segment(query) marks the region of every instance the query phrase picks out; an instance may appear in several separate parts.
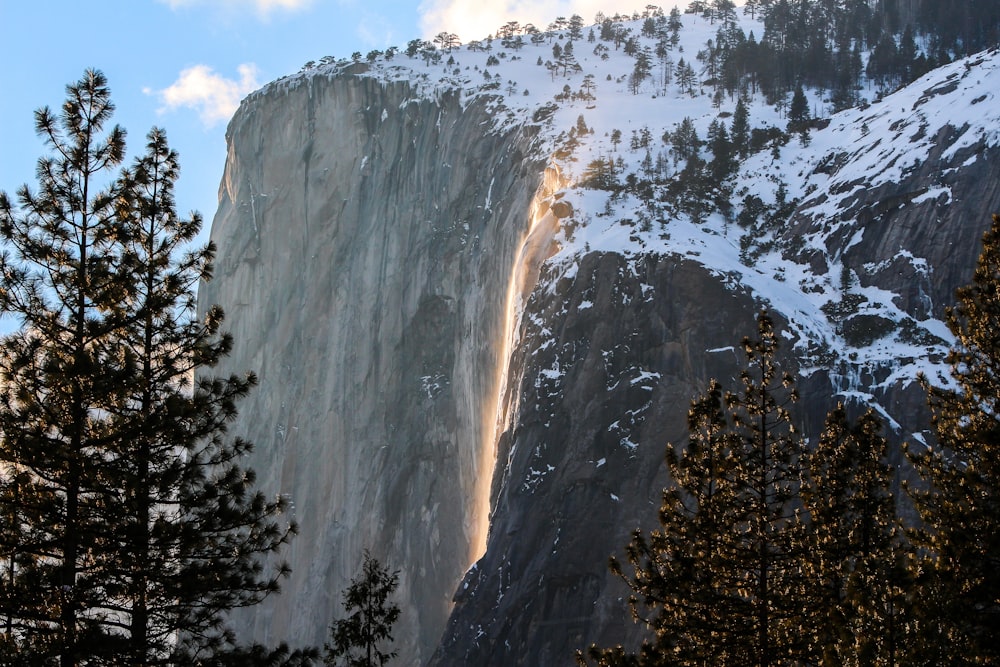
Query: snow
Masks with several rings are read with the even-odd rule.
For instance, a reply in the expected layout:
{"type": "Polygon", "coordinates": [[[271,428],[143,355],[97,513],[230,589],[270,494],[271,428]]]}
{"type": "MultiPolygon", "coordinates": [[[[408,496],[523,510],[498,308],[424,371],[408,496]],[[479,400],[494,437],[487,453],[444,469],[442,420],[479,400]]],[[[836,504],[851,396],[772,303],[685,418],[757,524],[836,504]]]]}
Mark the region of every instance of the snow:
{"type": "MultiPolygon", "coordinates": [[[[641,371],[638,377],[631,380],[630,384],[633,386],[654,382],[660,379],[661,375],[659,373],[648,371],[641,371]]],[[[653,387],[643,387],[643,389],[651,390],[653,387]]]]}
{"type": "MultiPolygon", "coordinates": [[[[584,39],[572,43],[581,71],[564,78],[537,64],[552,59],[552,44],[566,45],[566,33],[549,34],[541,45],[526,44],[517,52],[492,39],[489,50],[472,50],[465,46],[443,53],[438,62],[398,54],[392,59],[358,64],[328,59],[325,64],[271,84],[292,87],[320,76],[336,76],[346,68],[383,81],[409,81],[415,96],[437,99],[458,89],[465,105],[481,104],[491,111],[493,122],[485,132],[508,132],[541,114],[539,142],[566,184],[556,195],[572,205],[575,215],[557,233],[558,251],[548,260],[551,291],[560,279],[575,277],[581,256],[591,252],[617,253],[630,260],[648,254],[674,255],[702,265],[732,287],[749,290],[758,300],[779,311],[790,324],[787,333],[804,362],[799,372],[807,375],[830,361],[808,362],[816,349],[835,356],[849,368],[839,379],[841,395],[871,403],[877,387],[859,387],[862,371],[878,368],[889,371],[882,385],[912,382],[919,372],[938,382],[948,375],[942,358],[952,337],[943,323],[932,320],[918,323],[944,343],[932,346],[907,344],[893,333],[862,347],[851,347],[821,308],[844,297],[839,256],[830,256],[824,241],[837,232],[849,239],[846,248],[862,242],[865,228],[840,217],[861,190],[895,182],[922,165],[943,130],[954,128],[944,160],[980,144],[1000,145],[1000,56],[996,51],[972,56],[931,72],[913,84],[881,100],[833,115],[825,128],[812,131],[808,143],[794,139],[780,149],[780,158],[765,149],[744,160],[733,179],[734,203],[751,194],[770,204],[783,183],[789,200],[802,200],[801,213],[817,222],[816,231],[800,237],[805,247],[819,251],[831,268],[825,275],[815,275],[808,266],[788,261],[777,251],[765,252],[748,265],[741,256],[741,229],[715,212],[697,223],[681,213],[659,221],[637,197],[576,186],[593,160],[621,160],[620,173],[639,173],[648,149],[631,150],[632,135],[649,131],[649,157],[671,159],[660,137],[689,117],[703,140],[714,119],[729,123],[737,101],[727,97],[716,110],[707,93],[686,94],[671,82],[665,92],[655,88],[659,65],[654,59],[654,74],[634,95],[626,83],[635,61],[612,45],[585,39],[590,27],[584,27],[584,39]],[[565,88],[578,93],[586,75],[593,75],[594,99],[561,99],[565,88]],[[607,60],[594,52],[601,43],[606,46],[607,60]],[[610,141],[615,129],[621,132],[620,145],[610,141]],[[577,133],[578,118],[589,128],[577,133]]],[[[720,27],[692,14],[683,14],[680,45],[669,56],[700,68],[696,55],[720,27]]],[[[873,288],[850,290],[867,298],[859,312],[899,322],[912,319],[893,304],[895,295],[873,288]]],[[[785,127],[783,115],[759,95],[748,101],[751,127],[785,127]]],[[[951,189],[939,182],[900,207],[928,201],[951,202],[951,189]]],[[[763,36],[763,25],[738,12],[743,32],[763,36]]],[[[557,364],[541,371],[540,381],[560,382],[563,373],[557,364]]],[[[810,106],[822,115],[829,112],[821,95],[809,90],[810,106]]],[[[900,255],[926,274],[927,262],[901,249],[900,255]]],[[[630,383],[654,382],[656,374],[643,372],[630,383]]],[[[487,210],[492,206],[492,179],[484,200],[487,210]]],[[[639,36],[640,45],[652,48],[655,41],[639,36]]],[[[422,382],[429,396],[437,389],[432,382],[422,382]]],[[[644,284],[641,296],[651,298],[653,288],[644,284]]],[[[630,22],[635,37],[642,22],[630,22]]],[[[964,161],[967,166],[977,159],[975,153],[964,161]]],[[[623,447],[637,446],[624,437],[623,447]]],[[[580,310],[594,305],[585,299],[580,310]]]]}

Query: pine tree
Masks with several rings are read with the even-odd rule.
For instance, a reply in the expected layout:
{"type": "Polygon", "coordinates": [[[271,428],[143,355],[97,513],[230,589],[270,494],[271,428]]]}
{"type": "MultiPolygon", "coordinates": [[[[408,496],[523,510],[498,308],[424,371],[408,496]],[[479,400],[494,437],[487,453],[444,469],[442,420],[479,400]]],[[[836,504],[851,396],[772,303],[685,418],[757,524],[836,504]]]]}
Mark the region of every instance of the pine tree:
{"type": "Polygon", "coordinates": [[[878,82],[883,86],[892,89],[899,81],[898,74],[898,49],[895,40],[891,34],[884,34],[878,42],[869,57],[867,68],[867,74],[869,78],[878,82]]]}
{"type": "Polygon", "coordinates": [[[737,588],[748,593],[752,607],[750,622],[754,631],[746,637],[752,663],[762,667],[800,662],[808,657],[801,597],[807,586],[803,565],[809,556],[804,523],[799,510],[803,457],[807,446],[792,424],[788,405],[798,399],[791,375],[778,369],[775,358],[778,342],[770,316],[763,312],[758,318],[758,339],[743,339],[742,346],[747,356],[748,366],[740,375],[742,390],[737,394],[727,394],[726,401],[735,432],[739,438],[735,476],[742,484],[739,510],[745,517],[746,536],[736,557],[742,566],[736,573],[737,588]]]}
{"type": "Polygon", "coordinates": [[[37,664],[57,659],[61,667],[74,667],[84,655],[105,656],[117,646],[102,622],[102,586],[108,558],[99,548],[110,540],[113,527],[103,522],[103,512],[115,499],[103,483],[101,467],[109,437],[99,416],[118,378],[104,369],[107,346],[96,344],[109,338],[117,325],[106,315],[125,295],[117,275],[115,207],[117,193],[108,173],[123,160],[125,131],[116,126],[101,136],[114,108],[104,76],[90,69],[78,83],[66,87],[67,98],[58,114],[46,107],[35,112],[36,131],[53,153],[37,162],[38,191],[22,186],[17,192],[17,207],[0,191],[0,237],[4,245],[0,283],[0,309],[18,319],[21,329],[5,338],[0,346],[0,471],[9,492],[16,483],[19,495],[6,494],[5,503],[31,496],[35,506],[6,506],[2,514],[11,518],[21,509],[22,531],[5,537],[4,579],[18,602],[8,623],[7,647],[37,664]]]}
{"type": "Polygon", "coordinates": [[[984,234],[982,251],[971,283],[957,290],[958,305],[946,311],[946,321],[956,340],[948,358],[955,388],[933,387],[923,380],[929,395],[937,444],[910,457],[928,488],[911,492],[927,529],[916,532],[915,538],[929,556],[920,566],[922,638],[912,664],[993,664],[1000,661],[1000,648],[996,641],[996,630],[1000,625],[1000,216],[994,215],[990,229],[984,234]]]}
{"type": "Polygon", "coordinates": [[[231,649],[234,639],[224,627],[224,611],[257,603],[278,588],[278,581],[289,572],[283,563],[264,573],[260,559],[281,549],[295,529],[277,522],[286,505],[285,499],[269,500],[253,488],[254,472],[240,468],[239,462],[251,449],[249,442],[225,439],[226,424],[236,416],[236,403],[255,385],[255,377],[203,378],[228,352],[233,342],[228,335],[218,335],[223,313],[212,307],[203,322],[194,318],[196,284],[211,277],[212,245],[183,254],[201,227],[199,215],[187,221],[176,216],[172,187],[179,173],[177,157],[160,129],[150,131],[146,151],[121,178],[125,185],[119,207],[123,270],[134,279],[134,294],[115,316],[123,323],[113,339],[127,381],[119,387],[120,401],[109,410],[111,430],[121,438],[114,443],[114,483],[123,491],[116,523],[121,527],[117,562],[130,564],[111,573],[120,613],[128,616],[129,651],[134,664],[155,665],[187,656],[189,660],[231,649]],[[193,388],[190,379],[196,369],[200,375],[193,388]]]}
{"type": "Polygon", "coordinates": [[[815,449],[808,456],[808,482],[801,493],[810,518],[810,578],[812,587],[808,595],[813,616],[811,623],[819,664],[828,667],[873,665],[888,666],[900,664],[907,622],[909,582],[906,577],[907,553],[891,487],[893,472],[887,462],[887,440],[880,434],[881,422],[871,410],[851,425],[842,405],[830,412],[815,449]]]}
{"type": "MultiPolygon", "coordinates": [[[[628,548],[629,573],[614,559],[611,566],[633,591],[630,601],[634,618],[650,627],[654,636],[633,653],[621,647],[606,649],[592,646],[587,655],[599,665],[676,666],[801,664],[811,657],[803,598],[807,587],[805,560],[809,558],[806,526],[798,510],[805,444],[792,427],[786,405],[796,397],[790,376],[778,373],[774,357],[778,342],[768,315],[763,312],[758,319],[758,339],[742,341],[748,365],[741,375],[742,390],[726,394],[714,380],[706,394],[693,402],[689,417],[690,438],[687,447],[676,456],[669,447],[667,461],[675,485],[664,492],[659,518],[660,528],[647,536],[637,530],[628,548]]],[[[577,662],[587,664],[581,653],[577,662]]]]}
{"type": "Polygon", "coordinates": [[[21,470],[7,468],[0,471],[0,553],[3,560],[0,564],[0,572],[3,576],[0,582],[0,655],[3,664],[12,667],[27,667],[37,660],[31,651],[21,649],[17,638],[26,630],[32,628],[34,621],[22,617],[22,604],[27,597],[23,591],[24,583],[16,574],[28,571],[37,566],[39,560],[30,547],[34,541],[35,509],[42,505],[30,474],[21,470]]]}
{"type": "Polygon", "coordinates": [[[714,182],[718,184],[727,178],[735,169],[737,165],[734,155],[734,146],[726,129],[725,124],[717,120],[713,120],[709,128],[708,137],[708,145],[714,157],[708,166],[714,182]]]}
{"type": "MultiPolygon", "coordinates": [[[[741,653],[742,633],[732,632],[740,619],[749,616],[745,601],[726,586],[726,573],[731,571],[734,540],[739,540],[733,515],[735,488],[731,481],[733,438],[726,431],[722,388],[713,380],[705,395],[693,401],[688,415],[689,443],[680,453],[668,445],[666,458],[673,485],[664,490],[658,518],[661,527],[646,535],[640,530],[635,531],[626,551],[629,574],[613,556],[609,568],[633,590],[628,602],[634,620],[653,630],[653,639],[644,641],[637,653],[629,654],[620,647],[605,649],[593,646],[586,656],[601,666],[634,664],[641,666],[726,664],[741,653]]],[[[583,654],[578,654],[578,663],[587,664],[583,654]]]]}
{"type": "Polygon", "coordinates": [[[7,246],[0,289],[5,310],[18,314],[23,328],[0,342],[0,410],[3,517],[13,518],[18,530],[5,534],[0,572],[17,605],[6,604],[5,649],[39,663],[57,656],[61,665],[219,665],[235,655],[305,660],[311,652],[268,651],[262,647],[238,649],[224,623],[225,611],[255,603],[276,589],[287,567],[265,571],[262,558],[280,549],[295,529],[278,521],[285,500],[269,501],[253,489],[254,475],[238,465],[250,444],[224,437],[237,400],[253,387],[254,377],[202,378],[190,386],[195,370],[202,375],[230,351],[231,339],[218,333],[223,314],[215,307],[201,323],[193,317],[197,281],[210,277],[213,248],[182,252],[198,231],[201,219],[182,220],[176,215],[172,192],[178,173],[177,158],[160,130],[151,131],[146,153],[98,193],[96,178],[117,165],[124,150],[123,132],[115,127],[105,142],[97,138],[113,107],[103,74],[89,70],[70,92],[58,123],[45,108],[36,115],[38,126],[58,157],[40,160],[40,195],[21,188],[19,210],[0,194],[0,231],[7,246]]]}
{"type": "Polygon", "coordinates": [[[765,4],[762,0],[745,0],[744,5],[744,14],[750,14],[752,20],[756,17],[756,13],[760,11],[761,6],[765,4]]]}
{"type": "Polygon", "coordinates": [[[692,95],[694,94],[694,88],[697,78],[693,69],[682,57],[678,62],[675,72],[675,79],[678,86],[682,91],[692,95]]]}
{"type": "Polygon", "coordinates": [[[638,94],[642,84],[650,75],[652,71],[652,64],[650,55],[647,49],[644,48],[637,51],[635,55],[635,60],[634,67],[629,79],[629,85],[630,89],[633,94],[638,94]]]}
{"type": "Polygon", "coordinates": [[[685,117],[672,133],[669,133],[669,139],[672,145],[672,150],[675,164],[681,160],[687,160],[693,157],[697,157],[701,143],[693,122],[690,117],[685,117]]]}
{"type": "Polygon", "coordinates": [[[789,132],[793,132],[798,131],[804,134],[808,131],[808,123],[810,116],[807,98],[801,85],[798,85],[795,90],[790,105],[788,119],[788,128],[789,132]]]}
{"type": "Polygon", "coordinates": [[[393,640],[392,629],[400,614],[399,606],[389,600],[398,585],[399,580],[398,571],[392,572],[365,550],[361,575],[353,580],[344,594],[343,606],[349,616],[334,622],[331,628],[331,643],[326,645],[326,665],[349,667],[380,667],[397,655],[395,651],[385,652],[378,647],[393,640]]]}
{"type": "Polygon", "coordinates": [[[749,112],[741,96],[736,106],[730,131],[733,146],[741,158],[745,157],[749,154],[750,144],[750,135],[749,112]]]}

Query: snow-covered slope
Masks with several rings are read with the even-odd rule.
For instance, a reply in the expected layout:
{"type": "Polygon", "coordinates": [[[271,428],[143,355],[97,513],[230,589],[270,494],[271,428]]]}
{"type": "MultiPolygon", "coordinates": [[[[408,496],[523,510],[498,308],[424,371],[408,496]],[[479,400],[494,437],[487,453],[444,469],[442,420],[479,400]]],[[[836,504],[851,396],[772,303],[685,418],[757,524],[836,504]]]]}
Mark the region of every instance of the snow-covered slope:
{"type": "MultiPolygon", "coordinates": [[[[927,257],[913,256],[902,246],[857,267],[844,259],[862,241],[873,214],[865,192],[900,183],[915,174],[930,181],[890,204],[895,209],[929,203],[941,209],[954,203],[948,177],[985,159],[984,150],[1000,145],[1000,106],[995,101],[1000,85],[1000,58],[994,50],[940,68],[877,103],[845,111],[821,123],[805,143],[795,137],[776,152],[762,149],[745,161],[729,183],[734,192],[732,219],[747,196],[755,195],[773,206],[779,185],[788,200],[800,203],[791,230],[741,229],[720,212],[696,221],[667,207],[651,207],[632,195],[576,187],[594,160],[613,158],[622,177],[643,172],[643,160],[666,162],[666,180],[683,165],[671,164],[671,147],[661,138],[688,117],[703,140],[713,119],[730,124],[736,101],[732,96],[713,102],[703,85],[688,93],[663,72],[662,62],[635,90],[629,82],[635,59],[601,40],[589,41],[569,39],[567,31],[547,33],[541,44],[526,43],[515,50],[494,39],[440,53],[438,62],[399,55],[365,64],[330,63],[310,68],[275,85],[294,85],[301,78],[361,70],[378,80],[415,82],[420,95],[434,96],[459,90],[465,103],[485,99],[494,117],[493,132],[543,117],[541,146],[566,183],[559,196],[576,211],[556,238],[561,251],[550,260],[571,274],[582,252],[608,251],[621,254],[670,253],[686,256],[749,289],[760,300],[788,316],[808,372],[817,364],[829,363],[829,354],[850,349],[851,360],[882,364],[904,359],[888,381],[907,381],[921,372],[943,377],[933,366],[951,337],[941,322],[930,318],[949,301],[955,280],[927,290],[922,304],[900,304],[900,296],[864,279],[878,267],[907,255],[914,273],[932,271],[927,257]],[[845,286],[865,300],[864,313],[904,325],[906,334],[845,342],[841,316],[823,313],[823,306],[842,299],[845,286]],[[553,60],[553,46],[572,42],[580,70],[563,75],[545,66],[553,60]],[[744,236],[750,235],[753,248],[765,247],[748,262],[744,236]],[[814,271],[821,256],[825,271],[814,271]],[[587,131],[576,130],[581,119],[587,131]]],[[[680,41],[669,56],[674,67],[683,59],[699,69],[696,53],[717,36],[720,24],[686,13],[680,41]]],[[[785,128],[786,120],[759,95],[746,97],[752,128],[785,128]]],[[[627,23],[640,46],[653,52],[657,39],[640,35],[640,20],[627,23]]],[[[742,15],[741,30],[762,35],[764,26],[742,15]]],[[[826,108],[820,91],[810,91],[811,106],[821,117],[826,108]]],[[[988,211],[997,194],[987,189],[980,210],[988,211]]],[[[967,274],[971,261],[958,270],[967,274]]],[[[985,215],[972,226],[985,225],[985,215]]]]}
{"type": "MultiPolygon", "coordinates": [[[[877,407],[887,418],[897,439],[920,438],[926,420],[915,374],[947,381],[943,359],[950,337],[940,319],[955,287],[969,278],[989,212],[1000,209],[1000,53],[985,53],[942,68],[883,100],[813,123],[807,138],[780,139],[787,121],[760,97],[745,97],[751,125],[766,139],[708,194],[692,194],[676,149],[662,138],[687,121],[703,140],[714,122],[731,126],[737,100],[666,80],[661,62],[636,86],[633,57],[609,42],[588,41],[588,26],[571,47],[580,69],[546,67],[571,39],[562,31],[516,47],[495,39],[434,54],[380,56],[367,63],[324,59],[249,96],[229,128],[230,154],[212,235],[220,249],[216,281],[202,288],[201,301],[225,306],[236,342],[229,368],[257,370],[263,388],[244,405],[235,431],[257,443],[255,466],[268,489],[292,495],[303,530],[289,555],[295,572],[283,595],[238,620],[244,635],[319,644],[363,547],[402,572],[403,629],[398,637],[404,664],[572,664],[572,650],[592,641],[619,642],[636,631],[605,564],[635,526],[655,520],[665,443],[684,441],[687,402],[712,377],[731,380],[740,360],[733,346],[752,329],[754,312],[765,305],[781,319],[788,363],[798,369],[803,400],[798,418],[811,433],[836,399],[877,407]]],[[[697,54],[720,26],[686,14],[670,61],[700,67],[697,54]]],[[[815,115],[826,113],[821,92],[808,93],[815,115]]],[[[655,45],[631,22],[640,49],[655,45]]],[[[763,28],[741,16],[746,34],[763,28]]]]}

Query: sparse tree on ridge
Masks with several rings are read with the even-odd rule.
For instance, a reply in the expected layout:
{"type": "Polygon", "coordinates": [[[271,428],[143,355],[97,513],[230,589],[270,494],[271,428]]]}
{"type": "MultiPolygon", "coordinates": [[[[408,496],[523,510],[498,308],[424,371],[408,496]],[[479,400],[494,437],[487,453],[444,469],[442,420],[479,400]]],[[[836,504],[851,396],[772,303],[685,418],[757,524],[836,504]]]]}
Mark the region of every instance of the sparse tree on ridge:
{"type": "Polygon", "coordinates": [[[461,40],[457,34],[451,33],[445,31],[440,33],[434,37],[433,42],[439,49],[450,53],[455,48],[461,45],[461,40]]]}
{"type": "Polygon", "coordinates": [[[497,37],[503,40],[511,39],[522,31],[520,23],[516,21],[510,21],[501,26],[497,31],[497,37]]]}
{"type": "Polygon", "coordinates": [[[404,52],[408,57],[413,58],[420,52],[423,47],[425,43],[422,39],[411,39],[407,44],[406,48],[404,52]]]}

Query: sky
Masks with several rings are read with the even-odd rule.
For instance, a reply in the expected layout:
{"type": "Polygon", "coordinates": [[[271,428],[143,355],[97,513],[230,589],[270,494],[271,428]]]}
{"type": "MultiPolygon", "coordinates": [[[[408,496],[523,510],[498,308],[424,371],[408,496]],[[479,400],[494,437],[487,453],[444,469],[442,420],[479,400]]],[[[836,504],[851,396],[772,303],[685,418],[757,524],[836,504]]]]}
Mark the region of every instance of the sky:
{"type": "Polygon", "coordinates": [[[204,216],[206,234],[214,214],[226,155],[225,128],[242,97],[272,80],[298,71],[306,62],[329,56],[339,58],[406,43],[415,38],[430,39],[443,30],[457,34],[463,42],[483,38],[507,21],[531,22],[543,29],[556,17],[580,14],[589,25],[599,9],[609,13],[642,10],[647,0],[425,0],[421,2],[379,0],[0,0],[0,189],[11,195],[24,182],[33,187],[35,162],[47,150],[34,134],[33,111],[46,105],[58,110],[67,84],[77,81],[88,67],[102,70],[108,79],[116,109],[114,120],[128,131],[129,163],[142,149],[147,131],[154,126],[165,128],[170,145],[180,153],[181,176],[176,186],[177,208],[182,215],[196,209],[204,216]]]}

